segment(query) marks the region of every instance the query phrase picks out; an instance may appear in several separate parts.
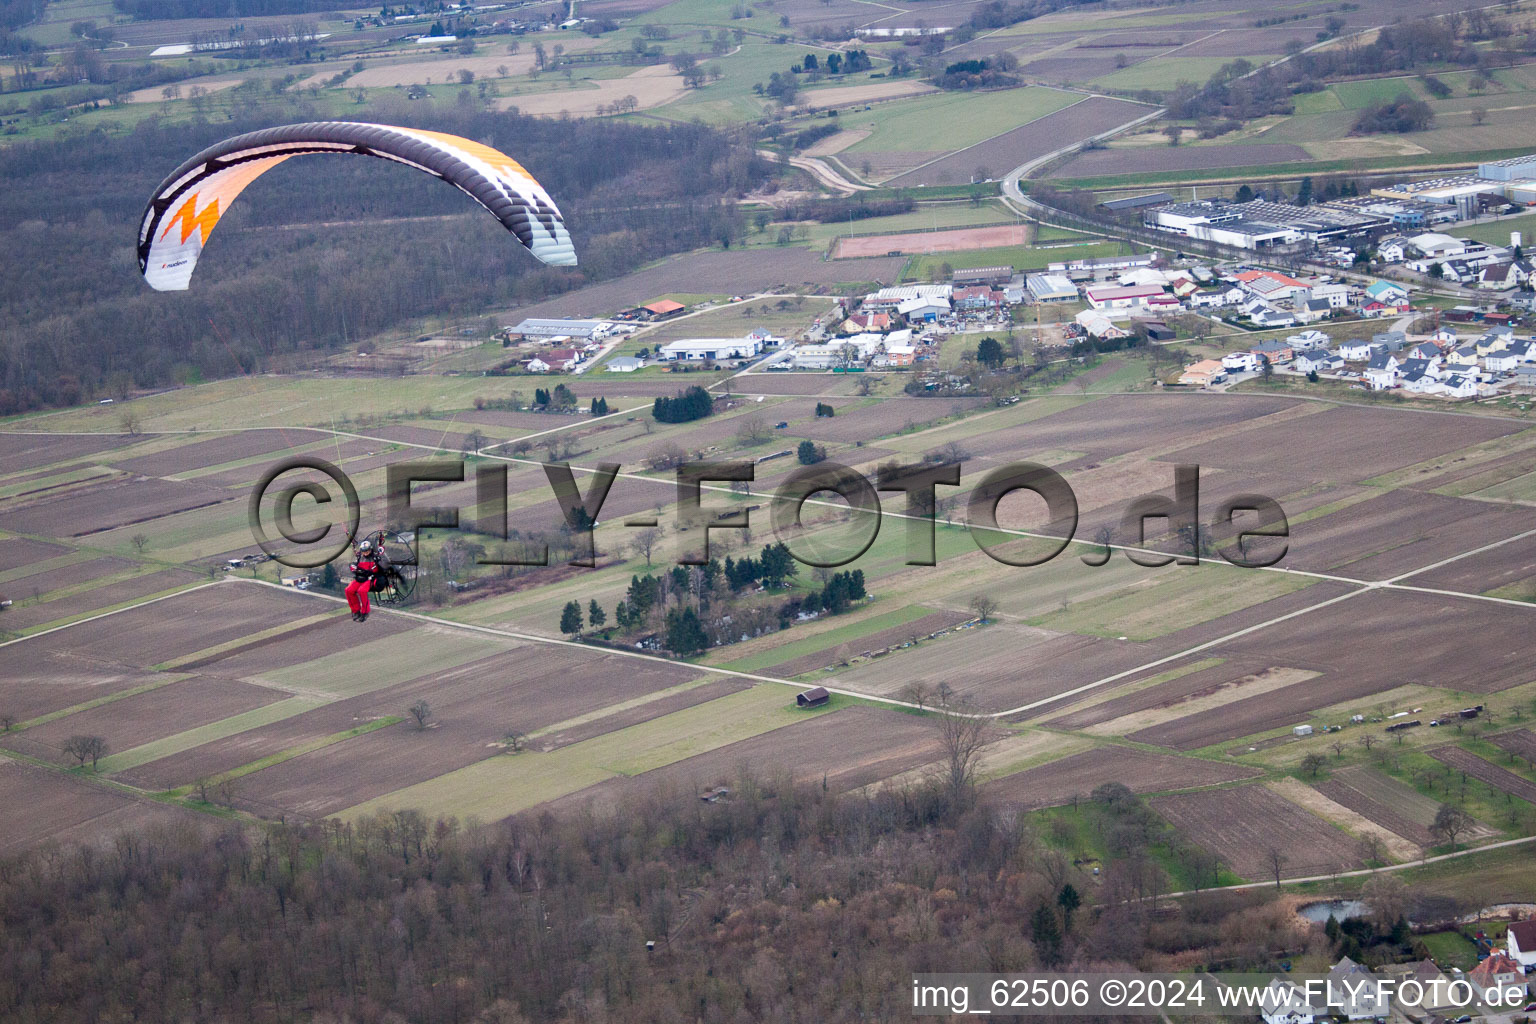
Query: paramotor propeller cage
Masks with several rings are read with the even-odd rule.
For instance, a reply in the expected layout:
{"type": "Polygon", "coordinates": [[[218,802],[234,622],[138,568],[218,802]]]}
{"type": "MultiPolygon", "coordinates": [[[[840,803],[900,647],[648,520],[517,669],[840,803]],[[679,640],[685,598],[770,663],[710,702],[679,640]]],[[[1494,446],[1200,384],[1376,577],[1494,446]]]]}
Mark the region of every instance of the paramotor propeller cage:
{"type": "Polygon", "coordinates": [[[393,531],[379,530],[364,539],[372,544],[380,572],[371,593],[373,599],[387,606],[399,606],[408,603],[414,595],[420,568],[415,539],[408,540],[393,531]]]}

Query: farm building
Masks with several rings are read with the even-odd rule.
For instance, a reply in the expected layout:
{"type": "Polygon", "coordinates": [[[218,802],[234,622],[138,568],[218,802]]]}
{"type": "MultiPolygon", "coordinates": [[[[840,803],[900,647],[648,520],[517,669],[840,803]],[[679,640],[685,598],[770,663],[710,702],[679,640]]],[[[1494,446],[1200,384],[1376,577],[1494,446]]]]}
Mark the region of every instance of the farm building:
{"type": "Polygon", "coordinates": [[[639,308],[637,312],[649,319],[663,319],[678,315],[684,311],[686,307],[681,303],[671,300],[659,300],[639,308]]]}
{"type": "Polygon", "coordinates": [[[830,700],[830,693],[825,687],[817,686],[797,694],[796,701],[798,707],[813,707],[827,704],[830,700]]]}
{"type": "Polygon", "coordinates": [[[612,331],[612,323],[602,320],[580,320],[531,318],[504,329],[509,336],[528,340],[561,338],[585,341],[606,336],[612,331]]]}
{"type": "Polygon", "coordinates": [[[1014,273],[1013,266],[994,266],[955,271],[952,277],[953,286],[957,289],[961,288],[983,286],[991,288],[999,288],[1008,283],[1014,273]]]}
{"type": "Polygon", "coordinates": [[[643,361],[634,357],[620,356],[608,361],[605,367],[608,372],[615,372],[622,373],[633,372],[644,366],[643,361]]]}
{"type": "Polygon", "coordinates": [[[657,351],[658,358],[666,361],[717,360],[750,358],[761,354],[764,348],[761,336],[749,335],[742,338],[729,339],[715,338],[693,339],[680,339],[659,347],[657,351]]]}

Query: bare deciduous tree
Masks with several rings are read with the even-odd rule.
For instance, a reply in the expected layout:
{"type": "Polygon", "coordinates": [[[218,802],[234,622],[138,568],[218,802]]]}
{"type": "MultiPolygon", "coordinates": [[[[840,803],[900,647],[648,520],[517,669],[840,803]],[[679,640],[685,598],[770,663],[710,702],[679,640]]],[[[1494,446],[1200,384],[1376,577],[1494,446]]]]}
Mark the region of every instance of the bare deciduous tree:
{"type": "Polygon", "coordinates": [[[988,740],[988,722],[970,698],[943,699],[935,705],[935,721],[942,749],[940,768],[941,782],[952,811],[958,813],[969,807],[974,796],[975,777],[981,750],[988,740]]]}
{"type": "Polygon", "coordinates": [[[1460,808],[1449,804],[1442,804],[1438,810],[1430,829],[1431,834],[1449,844],[1454,852],[1459,837],[1469,831],[1475,825],[1472,817],[1460,808]]]}
{"type": "Polygon", "coordinates": [[[108,744],[104,737],[92,735],[75,735],[68,738],[63,748],[66,753],[76,758],[78,763],[82,765],[89,759],[95,771],[100,759],[105,756],[108,750],[108,744]]]}
{"type": "Polygon", "coordinates": [[[516,730],[512,730],[507,732],[504,738],[504,744],[507,750],[512,753],[519,753],[527,748],[528,739],[526,734],[516,730]]]}
{"type": "Polygon", "coordinates": [[[634,553],[645,557],[648,569],[653,563],[653,552],[663,533],[662,529],[658,527],[649,527],[640,530],[631,541],[631,547],[634,553]]]}
{"type": "Polygon", "coordinates": [[[1287,856],[1279,847],[1271,846],[1265,852],[1266,862],[1269,866],[1277,888],[1280,887],[1282,871],[1288,860],[1287,856]]]}
{"type": "Polygon", "coordinates": [[[997,600],[987,594],[977,594],[969,601],[969,609],[984,623],[990,621],[998,606],[997,600]]]}
{"type": "Polygon", "coordinates": [[[419,699],[408,708],[408,712],[414,720],[418,730],[424,730],[433,715],[429,703],[424,699],[419,699]]]}

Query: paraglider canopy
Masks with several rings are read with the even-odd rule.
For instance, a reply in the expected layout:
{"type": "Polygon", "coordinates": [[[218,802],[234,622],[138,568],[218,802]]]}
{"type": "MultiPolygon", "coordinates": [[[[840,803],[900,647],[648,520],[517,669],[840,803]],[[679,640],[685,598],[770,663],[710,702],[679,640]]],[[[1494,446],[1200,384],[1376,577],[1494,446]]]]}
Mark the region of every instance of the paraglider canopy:
{"type": "Polygon", "coordinates": [[[371,156],[404,164],[443,179],[471,196],[496,218],[537,258],[549,265],[574,266],[578,261],[562,216],[547,192],[519,163],[496,149],[458,136],[416,129],[352,122],[312,122],[266,129],[233,137],[202,151],[174,170],[155,191],[142,217],[138,243],[139,266],[147,282],[157,290],[186,290],[198,258],[214,227],[243,189],[264,172],[291,157],[306,154],[349,154],[371,156]]]}

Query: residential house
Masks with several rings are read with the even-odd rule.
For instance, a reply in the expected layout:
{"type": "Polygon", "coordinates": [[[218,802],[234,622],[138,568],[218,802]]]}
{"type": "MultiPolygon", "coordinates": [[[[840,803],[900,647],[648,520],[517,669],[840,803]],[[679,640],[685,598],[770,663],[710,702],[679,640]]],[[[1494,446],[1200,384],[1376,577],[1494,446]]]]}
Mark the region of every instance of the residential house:
{"type": "Polygon", "coordinates": [[[1405,371],[1402,376],[1402,386],[1404,390],[1417,394],[1431,394],[1442,390],[1438,379],[1421,371],[1415,370],[1413,371],[1405,371]]]}
{"type": "Polygon", "coordinates": [[[1294,355],[1294,351],[1288,344],[1275,340],[1265,340],[1254,345],[1248,350],[1253,354],[1277,364],[1290,362],[1294,355]]]}
{"type": "Polygon", "coordinates": [[[1181,385],[1205,387],[1211,384],[1218,383],[1226,379],[1226,372],[1222,363],[1215,360],[1207,360],[1200,361],[1185,368],[1178,381],[1181,385]]]}
{"type": "Polygon", "coordinates": [[[1081,326],[1090,335],[1100,338],[1123,338],[1129,336],[1129,332],[1115,326],[1111,320],[1103,313],[1090,309],[1086,309],[1078,312],[1074,318],[1074,322],[1081,326]]]}
{"type": "Polygon", "coordinates": [[[1504,373],[1514,371],[1520,361],[1519,357],[1509,350],[1501,349],[1489,353],[1483,357],[1483,366],[1488,373],[1504,373]]]}
{"type": "Polygon", "coordinates": [[[1445,354],[1445,350],[1438,344],[1434,342],[1424,342],[1416,345],[1407,352],[1410,358],[1433,360],[1440,358],[1445,354]]]}
{"type": "Polygon", "coordinates": [[[1503,347],[1512,354],[1522,363],[1536,363],[1536,343],[1528,340],[1511,340],[1503,347]]]}
{"type": "Polygon", "coordinates": [[[1384,369],[1395,374],[1402,365],[1402,361],[1390,352],[1376,348],[1373,344],[1373,351],[1368,362],[1368,369],[1384,369]]]}
{"type": "Polygon", "coordinates": [[[1536,917],[1524,921],[1514,922],[1509,925],[1507,932],[1507,955],[1524,968],[1529,969],[1536,966],[1536,917]]]}
{"type": "Polygon", "coordinates": [[[1372,390],[1387,390],[1396,386],[1396,374],[1394,370],[1379,368],[1367,368],[1363,375],[1366,382],[1372,390]]]}
{"type": "Polygon", "coordinates": [[[1365,289],[1365,298],[1386,303],[1406,302],[1408,295],[1408,291],[1403,285],[1387,281],[1379,280],[1374,282],[1365,289]]]}
{"type": "Polygon", "coordinates": [[[555,348],[544,354],[542,358],[553,370],[565,372],[574,368],[582,360],[582,354],[573,348],[555,348]]]}
{"type": "Polygon", "coordinates": [[[1330,344],[1331,340],[1327,334],[1316,330],[1308,330],[1290,336],[1285,339],[1286,343],[1297,353],[1324,348],[1330,344]]]}
{"type": "Polygon", "coordinates": [[[1455,347],[1459,340],[1459,336],[1455,331],[1445,328],[1441,328],[1432,334],[1429,339],[1444,346],[1455,347]]]}
{"type": "MultiPolygon", "coordinates": [[[[1417,1005],[1405,1005],[1401,1008],[1410,1013],[1415,1011],[1425,1014],[1454,1008],[1456,1004],[1449,992],[1450,978],[1429,958],[1414,963],[1384,966],[1379,972],[1397,981],[1397,988],[1401,993],[1404,983],[1415,982],[1420,988],[1409,992],[1422,991],[1422,999],[1417,1000],[1417,1005]]],[[[1429,1024],[1430,1019],[1421,1015],[1419,1019],[1429,1024]]]]}
{"type": "Polygon", "coordinates": [[[1487,352],[1480,352],[1478,345],[1470,343],[1454,348],[1446,354],[1447,363],[1466,364],[1475,363],[1480,356],[1487,352]]]}
{"type": "Polygon", "coordinates": [[[1371,357],[1374,347],[1372,343],[1361,339],[1352,338],[1347,340],[1339,345],[1336,351],[1341,358],[1350,361],[1358,361],[1367,360],[1371,357]]]}
{"type": "Polygon", "coordinates": [[[1440,383],[1442,393],[1454,398],[1469,398],[1476,397],[1478,390],[1476,377],[1459,374],[1452,374],[1440,383]]]}
{"type": "Polygon", "coordinates": [[[1261,360],[1259,356],[1251,352],[1235,352],[1225,355],[1221,361],[1224,368],[1231,372],[1258,372],[1261,368],[1261,360]]]}
{"type": "Polygon", "coordinates": [[[1514,340],[1514,332],[1512,328],[1501,326],[1486,331],[1474,344],[1476,355],[1485,355],[1490,351],[1501,348],[1507,348],[1514,340]]]}
{"type": "Polygon", "coordinates": [[[1329,317],[1334,310],[1325,299],[1310,299],[1303,302],[1297,302],[1293,304],[1296,319],[1302,323],[1312,323],[1329,317]]]}
{"type": "Polygon", "coordinates": [[[533,357],[523,364],[525,369],[531,373],[547,373],[551,368],[550,364],[538,357],[533,357]]]}
{"type": "Polygon", "coordinates": [[[1274,978],[1260,998],[1263,1009],[1261,1016],[1265,1024],[1314,1024],[1318,1016],[1326,1015],[1328,1007],[1312,1007],[1306,991],[1289,980],[1274,978]]]}
{"type": "Polygon", "coordinates": [[[1300,322],[1297,316],[1293,313],[1270,308],[1265,308],[1250,314],[1250,319],[1253,324],[1260,327],[1275,328],[1281,328],[1295,326],[1300,322]]]}
{"type": "Polygon", "coordinates": [[[1525,988],[1524,968],[1502,950],[1495,949],[1466,976],[1476,993],[1487,1003],[1499,1002],[1502,993],[1512,987],[1525,988]]]}
{"type": "Polygon", "coordinates": [[[1316,300],[1325,300],[1331,308],[1347,308],[1350,303],[1351,290],[1347,284],[1341,283],[1312,284],[1302,293],[1297,293],[1297,299],[1316,300]]]}
{"type": "Polygon", "coordinates": [[[1314,372],[1321,373],[1329,373],[1336,372],[1344,367],[1344,360],[1336,354],[1324,349],[1297,354],[1292,367],[1301,372],[1306,373],[1314,372]]]}
{"type": "Polygon", "coordinates": [[[1438,379],[1441,375],[1438,363],[1427,359],[1411,357],[1402,361],[1398,369],[1399,373],[1404,376],[1412,374],[1423,374],[1438,379]]]}
{"type": "Polygon", "coordinates": [[[1390,1011],[1390,999],[1384,993],[1370,970],[1346,956],[1328,972],[1328,989],[1330,1006],[1337,1007],[1340,1014],[1350,1020],[1356,1020],[1378,1017],[1386,1017],[1390,1011]]]}
{"type": "Polygon", "coordinates": [[[1505,290],[1517,287],[1524,283],[1514,263],[1508,264],[1495,264],[1483,267],[1477,276],[1476,287],[1486,290],[1505,290]]]}
{"type": "Polygon", "coordinates": [[[1383,237],[1377,244],[1377,254],[1385,263],[1399,263],[1404,260],[1409,243],[1408,239],[1400,235],[1383,237]]]}
{"type": "Polygon", "coordinates": [[[911,344],[887,344],[883,353],[875,357],[874,362],[875,366],[905,367],[915,364],[916,354],[916,346],[911,344]]]}
{"type": "Polygon", "coordinates": [[[1401,331],[1395,331],[1378,332],[1373,335],[1372,342],[1383,347],[1386,351],[1395,353],[1401,351],[1406,345],[1406,334],[1401,331]]]}
{"type": "Polygon", "coordinates": [[[953,308],[958,311],[982,311],[1000,308],[1004,305],[1003,293],[983,285],[955,289],[950,300],[953,308]]]}
{"type": "Polygon", "coordinates": [[[862,312],[850,315],[844,322],[844,329],[853,332],[884,332],[890,329],[891,323],[891,316],[885,312],[862,312]]]}
{"type": "Polygon", "coordinates": [[[1536,365],[1529,363],[1521,363],[1515,369],[1515,383],[1520,386],[1530,388],[1536,388],[1536,365]]]}

